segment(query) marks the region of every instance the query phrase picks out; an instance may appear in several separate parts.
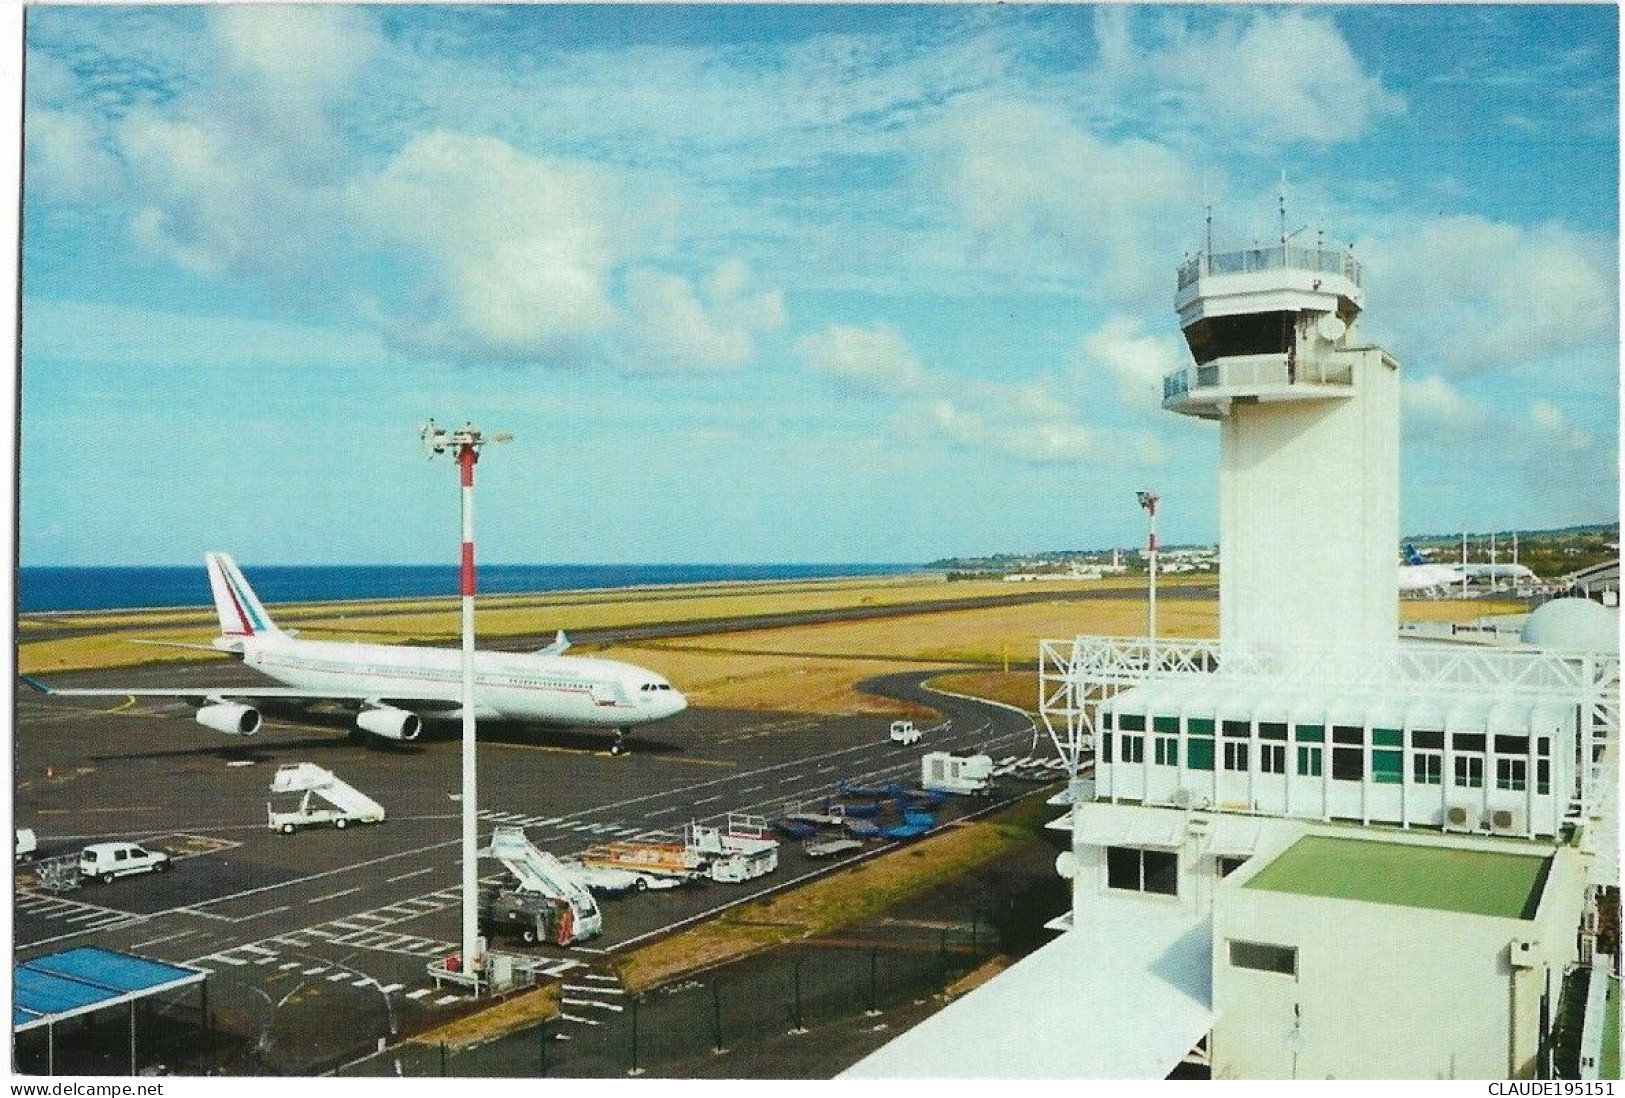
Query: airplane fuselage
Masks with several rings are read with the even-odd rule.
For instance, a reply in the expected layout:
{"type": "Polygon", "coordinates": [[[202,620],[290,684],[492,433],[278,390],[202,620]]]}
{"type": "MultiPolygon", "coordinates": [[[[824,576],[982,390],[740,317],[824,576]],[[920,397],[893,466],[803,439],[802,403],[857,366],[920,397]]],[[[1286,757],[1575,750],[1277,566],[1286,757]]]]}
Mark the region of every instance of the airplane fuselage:
{"type": "MultiPolygon", "coordinates": [[[[686,707],[686,699],[660,677],[630,664],[598,658],[486,651],[474,653],[476,717],[572,727],[626,728],[671,716],[686,707]]],[[[381,703],[433,693],[456,697],[462,681],[462,653],[455,649],[305,640],[273,635],[247,639],[242,652],[244,664],[285,685],[319,695],[325,691],[374,692],[381,703]]],[[[448,700],[442,707],[406,706],[427,716],[457,716],[461,711],[459,703],[448,700]]]]}

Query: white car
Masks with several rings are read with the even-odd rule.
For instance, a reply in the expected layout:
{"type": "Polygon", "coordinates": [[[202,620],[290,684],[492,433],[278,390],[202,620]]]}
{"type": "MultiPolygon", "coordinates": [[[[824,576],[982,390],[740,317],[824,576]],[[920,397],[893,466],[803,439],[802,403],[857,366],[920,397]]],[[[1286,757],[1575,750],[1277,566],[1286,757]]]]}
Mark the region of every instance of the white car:
{"type": "Polygon", "coordinates": [[[138,845],[125,842],[110,842],[89,845],[82,849],[79,861],[79,872],[82,877],[96,879],[108,884],[117,877],[150,872],[164,872],[172,868],[171,856],[161,851],[150,851],[138,845]]]}

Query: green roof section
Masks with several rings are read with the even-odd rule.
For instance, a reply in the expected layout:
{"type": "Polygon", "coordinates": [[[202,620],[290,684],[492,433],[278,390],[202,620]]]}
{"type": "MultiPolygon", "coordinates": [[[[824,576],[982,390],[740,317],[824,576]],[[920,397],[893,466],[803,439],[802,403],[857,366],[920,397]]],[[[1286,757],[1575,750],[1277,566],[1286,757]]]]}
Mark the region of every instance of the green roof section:
{"type": "Polygon", "coordinates": [[[1552,860],[1550,856],[1483,851],[1305,835],[1244,884],[1246,888],[1506,918],[1533,920],[1552,860]]]}

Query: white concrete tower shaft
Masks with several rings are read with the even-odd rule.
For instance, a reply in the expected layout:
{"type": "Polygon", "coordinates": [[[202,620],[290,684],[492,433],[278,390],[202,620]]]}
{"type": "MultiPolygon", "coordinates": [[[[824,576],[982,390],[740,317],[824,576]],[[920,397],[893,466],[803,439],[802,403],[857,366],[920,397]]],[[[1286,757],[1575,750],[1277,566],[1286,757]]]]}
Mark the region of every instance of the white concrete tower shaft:
{"type": "Polygon", "coordinates": [[[1176,303],[1193,361],[1164,379],[1164,408],[1220,422],[1220,642],[1250,646],[1336,643],[1388,647],[1397,634],[1399,364],[1381,349],[1358,341],[1354,327],[1363,304],[1359,266],[1346,251],[1296,245],[1290,241],[1220,254],[1205,251],[1181,267],[1176,303]]]}

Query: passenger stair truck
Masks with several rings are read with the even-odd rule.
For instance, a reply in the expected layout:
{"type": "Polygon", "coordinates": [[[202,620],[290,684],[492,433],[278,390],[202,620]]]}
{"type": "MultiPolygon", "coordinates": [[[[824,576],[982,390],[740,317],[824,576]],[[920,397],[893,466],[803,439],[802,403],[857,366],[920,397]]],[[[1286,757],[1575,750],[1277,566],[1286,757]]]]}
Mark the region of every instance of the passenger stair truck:
{"type": "Polygon", "coordinates": [[[385,810],[379,803],[337,778],[332,772],[308,762],[282,766],[276,771],[270,787],[271,794],[302,794],[295,810],[278,812],[271,803],[267,803],[268,827],[289,835],[299,828],[324,824],[343,829],[351,823],[377,823],[385,820],[385,810]]]}
{"type": "Polygon", "coordinates": [[[778,841],[768,837],[768,824],[763,817],[729,812],[724,829],[692,822],[685,827],[685,847],[706,859],[706,875],[717,882],[738,883],[773,872],[778,866],[778,841]]]}
{"type": "Polygon", "coordinates": [[[499,891],[492,905],[493,911],[526,924],[525,940],[541,939],[564,945],[597,937],[602,931],[602,917],[592,892],[556,857],[540,850],[527,839],[521,826],[499,826],[493,829],[490,851],[517,880],[517,888],[499,891]]]}
{"type": "Polygon", "coordinates": [[[922,757],[921,770],[921,787],[930,792],[985,795],[989,793],[994,761],[985,754],[962,755],[946,752],[929,752],[922,757]]]}

